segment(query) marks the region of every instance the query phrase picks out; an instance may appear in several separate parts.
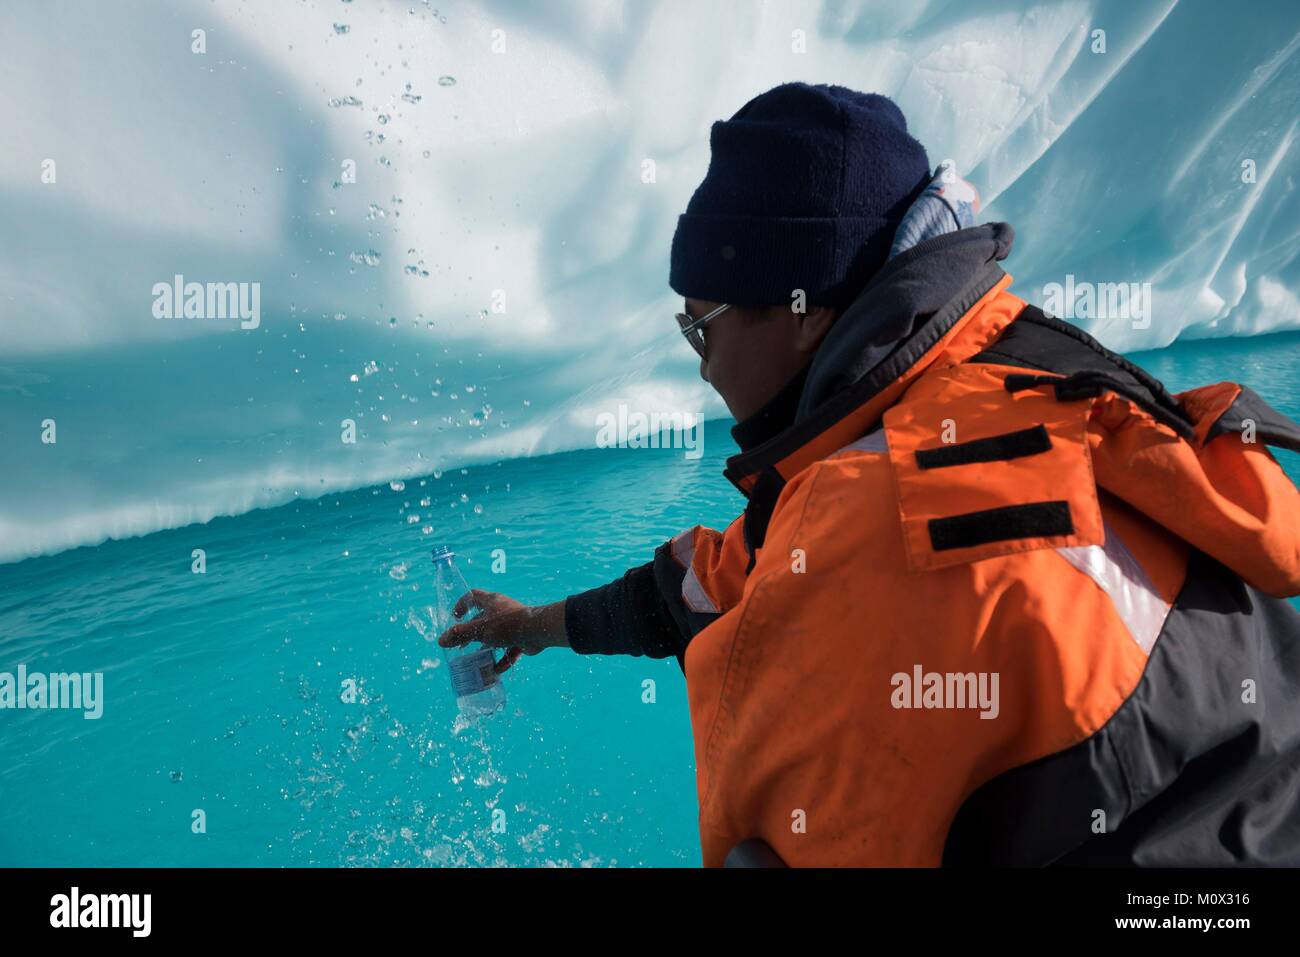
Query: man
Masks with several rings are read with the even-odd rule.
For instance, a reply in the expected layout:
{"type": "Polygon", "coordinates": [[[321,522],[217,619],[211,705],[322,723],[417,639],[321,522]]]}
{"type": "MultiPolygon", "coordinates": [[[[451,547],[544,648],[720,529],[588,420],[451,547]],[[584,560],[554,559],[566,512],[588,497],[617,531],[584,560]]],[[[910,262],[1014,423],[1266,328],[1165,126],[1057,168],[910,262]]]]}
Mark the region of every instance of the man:
{"type": "Polygon", "coordinates": [[[696,526],[615,583],[536,609],[485,591],[473,595],[486,614],[448,630],[444,645],[476,640],[509,649],[499,668],[546,647],[679,658],[686,676],[695,745],[704,863],[719,866],[734,850],[765,846],[790,865],[1083,864],[1300,864],[1300,616],[1283,598],[1300,593],[1300,495],[1264,446],[1300,449],[1300,429],[1242,386],[1226,382],[1173,395],[1146,372],[1012,294],[1000,265],[1013,243],[1007,224],[967,225],[975,197],[946,172],[932,179],[927,156],[891,100],[838,87],[785,84],[757,97],[711,131],[712,165],[676,228],[669,281],[687,305],[679,321],[738,423],[726,474],[749,502],[724,533],[696,526]]]}

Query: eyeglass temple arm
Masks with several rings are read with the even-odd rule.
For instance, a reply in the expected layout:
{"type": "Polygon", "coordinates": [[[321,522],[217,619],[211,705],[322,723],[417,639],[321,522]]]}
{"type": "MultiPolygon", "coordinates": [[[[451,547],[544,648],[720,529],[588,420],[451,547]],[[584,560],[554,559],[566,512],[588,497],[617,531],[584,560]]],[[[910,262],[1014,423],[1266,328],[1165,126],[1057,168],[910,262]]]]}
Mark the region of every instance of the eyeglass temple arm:
{"type": "Polygon", "coordinates": [[[730,308],[731,304],[724,304],[712,310],[703,316],[694,319],[680,328],[683,333],[694,331],[711,321],[715,316],[730,308]]]}

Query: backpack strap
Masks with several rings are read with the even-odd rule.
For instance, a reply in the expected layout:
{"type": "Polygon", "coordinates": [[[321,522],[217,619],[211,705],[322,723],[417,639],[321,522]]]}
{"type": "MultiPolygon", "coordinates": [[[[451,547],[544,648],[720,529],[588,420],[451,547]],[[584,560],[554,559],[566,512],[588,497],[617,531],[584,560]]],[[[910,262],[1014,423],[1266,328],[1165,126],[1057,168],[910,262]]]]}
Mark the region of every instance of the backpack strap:
{"type": "Polygon", "coordinates": [[[1006,376],[1005,387],[1011,393],[1049,385],[1060,402],[1073,401],[1111,391],[1129,400],[1176,433],[1194,444],[1204,444],[1225,433],[1246,433],[1264,444],[1300,452],[1300,425],[1273,408],[1249,387],[1229,382],[1172,395],[1158,379],[1120,355],[1109,350],[1082,329],[1043,312],[1038,306],[1027,305],[996,341],[967,362],[1009,365],[1036,371],[1006,376]],[[1212,425],[1205,429],[1206,412],[1213,412],[1212,425]]]}
{"type": "MultiPolygon", "coordinates": [[[[1015,366],[1063,376],[1095,373],[1117,384],[1104,386],[1140,404],[1144,409],[1163,409],[1161,420],[1190,421],[1177,397],[1173,396],[1158,379],[1120,355],[1107,349],[1081,328],[1047,314],[1032,304],[1025,307],[997,340],[985,350],[966,361],[1015,366]]],[[[1082,377],[1076,381],[1076,387],[1082,389],[1088,380],[1082,377]]]]}
{"type": "Polygon", "coordinates": [[[1241,435],[1253,428],[1255,437],[1266,444],[1300,453],[1300,425],[1273,408],[1248,386],[1239,386],[1239,393],[1231,404],[1211,425],[1206,438],[1207,442],[1222,434],[1231,433],[1241,435]]]}

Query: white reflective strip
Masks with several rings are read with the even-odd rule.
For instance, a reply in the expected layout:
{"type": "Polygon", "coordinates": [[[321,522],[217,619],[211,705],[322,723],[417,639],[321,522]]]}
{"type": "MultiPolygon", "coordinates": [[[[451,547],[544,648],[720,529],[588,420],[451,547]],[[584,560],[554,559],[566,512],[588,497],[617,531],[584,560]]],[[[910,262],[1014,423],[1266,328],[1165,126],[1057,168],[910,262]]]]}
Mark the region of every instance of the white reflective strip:
{"type": "Polygon", "coordinates": [[[699,580],[693,567],[690,567],[683,581],[682,588],[682,599],[690,610],[699,613],[717,613],[721,610],[708,596],[699,580]]]}
{"type": "Polygon", "coordinates": [[[888,448],[885,431],[882,427],[875,431],[842,448],[836,453],[848,451],[863,451],[877,453],[888,453],[888,448]]]}
{"type": "Polygon", "coordinates": [[[681,533],[672,540],[672,554],[675,560],[688,569],[691,567],[695,548],[694,541],[694,527],[681,533]]]}
{"type": "Polygon", "coordinates": [[[1134,556],[1110,527],[1104,526],[1105,542],[1103,546],[1081,546],[1057,549],[1058,553],[1077,569],[1086,574],[1108,595],[1136,643],[1149,655],[1162,629],[1170,609],[1134,556]]]}
{"type": "Polygon", "coordinates": [[[672,542],[672,552],[674,559],[684,566],[686,573],[683,580],[681,592],[683,601],[691,611],[699,613],[719,613],[720,609],[708,596],[693,567],[693,559],[695,550],[694,535],[695,529],[693,528],[677,535],[672,542]]]}

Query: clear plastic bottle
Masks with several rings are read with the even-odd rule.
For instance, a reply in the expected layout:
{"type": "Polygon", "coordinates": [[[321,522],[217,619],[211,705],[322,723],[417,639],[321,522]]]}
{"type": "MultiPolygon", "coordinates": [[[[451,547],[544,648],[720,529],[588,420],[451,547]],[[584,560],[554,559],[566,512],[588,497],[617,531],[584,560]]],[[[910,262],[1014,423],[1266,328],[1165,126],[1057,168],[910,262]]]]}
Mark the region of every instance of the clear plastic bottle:
{"type": "MultiPolygon", "coordinates": [[[[500,676],[495,671],[496,658],[493,649],[479,646],[473,650],[467,645],[453,648],[442,647],[442,655],[448,668],[451,682],[461,712],[467,715],[489,714],[500,710],[505,706],[506,696],[500,676]]],[[[458,620],[452,612],[456,603],[472,590],[454,563],[454,553],[446,546],[439,546],[433,550],[433,582],[435,594],[432,606],[435,634],[439,636],[454,624],[470,620],[481,612],[474,604],[458,620]]]]}

